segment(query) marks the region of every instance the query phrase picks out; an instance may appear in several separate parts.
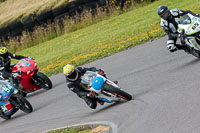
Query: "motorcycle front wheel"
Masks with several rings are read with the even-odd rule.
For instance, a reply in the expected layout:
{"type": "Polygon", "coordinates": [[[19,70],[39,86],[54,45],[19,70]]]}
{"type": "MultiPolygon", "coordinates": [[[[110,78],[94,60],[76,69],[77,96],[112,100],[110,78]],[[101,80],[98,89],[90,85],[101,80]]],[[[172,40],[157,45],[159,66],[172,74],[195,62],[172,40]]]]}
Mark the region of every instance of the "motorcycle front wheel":
{"type": "Polygon", "coordinates": [[[117,95],[116,96],[129,101],[130,100],[132,100],[132,96],[129,94],[119,89],[114,87],[114,86],[108,84],[104,84],[104,88],[103,86],[105,92],[106,91],[112,93],[113,95],[117,95]]]}
{"type": "Polygon", "coordinates": [[[42,72],[38,72],[37,75],[37,81],[40,82],[40,87],[46,89],[44,90],[48,90],[52,88],[52,83],[50,79],[44,74],[42,72]]]}
{"type": "Polygon", "coordinates": [[[27,93],[20,90],[18,93],[19,94],[23,96],[24,97],[28,96],[27,95],[27,93]]]}
{"type": "Polygon", "coordinates": [[[31,113],[33,110],[32,105],[27,101],[29,100],[27,100],[22,96],[18,94],[13,94],[12,96],[12,100],[14,100],[14,102],[18,103],[16,104],[19,104],[14,106],[19,106],[19,110],[20,108],[23,112],[27,113],[31,113]]]}

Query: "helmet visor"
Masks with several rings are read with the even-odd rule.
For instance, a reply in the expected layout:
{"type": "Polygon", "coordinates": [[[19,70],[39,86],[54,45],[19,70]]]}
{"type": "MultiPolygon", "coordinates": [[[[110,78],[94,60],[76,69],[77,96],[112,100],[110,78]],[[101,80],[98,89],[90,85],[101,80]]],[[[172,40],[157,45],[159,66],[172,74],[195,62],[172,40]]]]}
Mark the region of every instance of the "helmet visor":
{"type": "Polygon", "coordinates": [[[78,74],[76,70],[73,71],[75,72],[73,72],[69,75],[66,77],[71,80],[76,80],[78,76],[78,74]]]}
{"type": "Polygon", "coordinates": [[[161,18],[166,19],[168,18],[169,14],[169,12],[167,11],[165,12],[161,15],[161,18]]]}

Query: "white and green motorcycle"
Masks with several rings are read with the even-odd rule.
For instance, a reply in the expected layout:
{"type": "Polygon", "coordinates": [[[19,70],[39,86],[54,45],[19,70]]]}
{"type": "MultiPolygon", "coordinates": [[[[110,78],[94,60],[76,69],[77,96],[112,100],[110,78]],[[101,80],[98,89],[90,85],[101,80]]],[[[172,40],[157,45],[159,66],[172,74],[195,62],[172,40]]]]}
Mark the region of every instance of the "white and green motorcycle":
{"type": "Polygon", "coordinates": [[[200,18],[196,17],[189,13],[184,15],[183,15],[181,19],[180,18],[180,23],[178,25],[178,32],[179,32],[181,36],[180,38],[182,45],[185,45],[188,50],[187,52],[190,54],[194,55],[195,57],[200,58],[200,18]]]}

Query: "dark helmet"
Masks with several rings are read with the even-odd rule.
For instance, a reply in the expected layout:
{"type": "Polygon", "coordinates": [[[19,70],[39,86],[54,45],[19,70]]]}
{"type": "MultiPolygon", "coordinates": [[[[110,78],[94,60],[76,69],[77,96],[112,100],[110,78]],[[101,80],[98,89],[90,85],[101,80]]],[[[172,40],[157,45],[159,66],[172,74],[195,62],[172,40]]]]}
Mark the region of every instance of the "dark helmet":
{"type": "Polygon", "coordinates": [[[167,19],[169,19],[170,15],[171,15],[170,10],[167,6],[163,5],[161,6],[157,9],[157,14],[162,18],[166,20],[167,19]]]}
{"type": "Polygon", "coordinates": [[[0,56],[4,57],[2,58],[7,58],[8,56],[8,49],[5,47],[0,47],[0,56]]]}

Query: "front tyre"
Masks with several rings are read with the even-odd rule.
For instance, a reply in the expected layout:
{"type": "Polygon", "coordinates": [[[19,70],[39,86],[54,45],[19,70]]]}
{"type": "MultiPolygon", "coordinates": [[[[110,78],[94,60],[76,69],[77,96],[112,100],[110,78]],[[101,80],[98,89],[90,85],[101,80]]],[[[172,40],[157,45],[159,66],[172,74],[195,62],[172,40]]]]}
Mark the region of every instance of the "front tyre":
{"type": "Polygon", "coordinates": [[[28,96],[27,95],[27,93],[20,90],[18,93],[19,94],[23,96],[24,97],[28,96]]]}
{"type": "Polygon", "coordinates": [[[12,97],[13,100],[17,102],[18,105],[17,105],[23,112],[27,113],[31,113],[33,110],[32,105],[27,101],[29,100],[27,100],[22,96],[18,94],[13,94],[12,97]]]}
{"type": "Polygon", "coordinates": [[[116,96],[129,101],[130,100],[132,100],[132,96],[129,94],[117,88],[113,87],[113,86],[108,84],[104,84],[104,90],[113,94],[113,95],[117,95],[116,96]]]}
{"type": "Polygon", "coordinates": [[[44,90],[48,90],[52,88],[52,83],[50,79],[44,74],[42,72],[38,72],[37,75],[37,81],[40,82],[40,87],[46,89],[44,90]]]}

